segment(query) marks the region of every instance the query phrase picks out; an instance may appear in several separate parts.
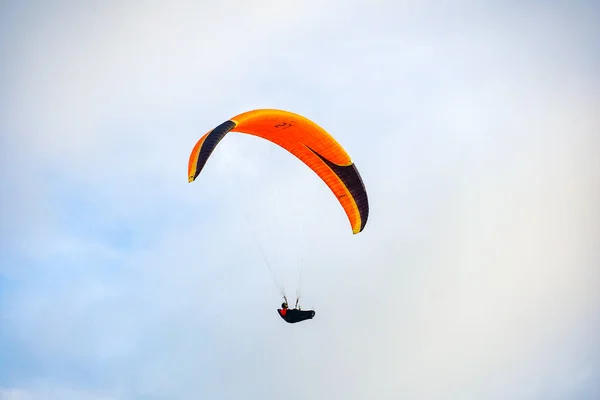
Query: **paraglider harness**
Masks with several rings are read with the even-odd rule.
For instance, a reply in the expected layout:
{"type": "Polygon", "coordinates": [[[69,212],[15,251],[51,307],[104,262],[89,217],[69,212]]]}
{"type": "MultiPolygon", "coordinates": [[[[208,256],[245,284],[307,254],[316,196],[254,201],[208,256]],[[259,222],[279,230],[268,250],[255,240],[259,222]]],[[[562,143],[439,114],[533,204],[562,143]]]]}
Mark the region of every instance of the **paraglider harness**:
{"type": "Polygon", "coordinates": [[[279,314],[286,322],[291,323],[295,323],[314,318],[315,312],[312,310],[306,311],[302,311],[298,305],[299,297],[296,300],[295,304],[294,309],[289,309],[287,306],[288,302],[286,297],[284,294],[283,298],[285,302],[281,304],[282,308],[277,310],[279,314]]]}

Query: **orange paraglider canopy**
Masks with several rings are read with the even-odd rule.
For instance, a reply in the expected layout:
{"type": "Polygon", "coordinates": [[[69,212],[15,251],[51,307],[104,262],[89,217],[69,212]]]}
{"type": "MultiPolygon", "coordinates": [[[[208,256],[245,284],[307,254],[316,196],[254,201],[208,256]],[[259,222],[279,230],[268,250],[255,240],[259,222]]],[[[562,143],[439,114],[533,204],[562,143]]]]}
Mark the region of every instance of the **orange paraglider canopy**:
{"type": "Polygon", "coordinates": [[[188,182],[194,181],[200,173],[212,153],[218,144],[228,132],[238,132],[260,137],[279,145],[298,158],[319,176],[335,195],[347,215],[354,234],[361,232],[364,228],[368,218],[369,209],[367,193],[359,172],[350,157],[338,142],[325,130],[310,120],[300,115],[286,111],[273,109],[257,109],[240,114],[221,124],[201,137],[190,154],[188,166],[188,182]]]}

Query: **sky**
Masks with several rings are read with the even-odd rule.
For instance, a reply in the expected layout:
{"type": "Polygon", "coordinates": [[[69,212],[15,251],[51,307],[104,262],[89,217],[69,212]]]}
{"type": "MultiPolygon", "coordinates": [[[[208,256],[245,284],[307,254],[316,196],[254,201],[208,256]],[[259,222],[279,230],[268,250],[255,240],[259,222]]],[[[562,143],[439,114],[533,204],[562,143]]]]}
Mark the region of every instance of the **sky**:
{"type": "Polygon", "coordinates": [[[600,398],[600,186],[600,7],[593,1],[447,1],[355,0],[164,2],[147,1],[47,2],[0,2],[0,219],[0,400],[219,399],[499,399],[588,400],[600,398]],[[237,114],[256,108],[278,108],[303,114],[329,131],[346,148],[362,175],[370,200],[370,216],[364,232],[353,236],[345,214],[327,187],[304,165],[277,146],[247,135],[231,134],[224,139],[195,183],[186,182],[189,151],[202,134],[237,114]],[[299,287],[302,307],[317,311],[313,320],[289,326],[275,314],[281,299],[274,277],[283,282],[291,300],[299,287]]]}

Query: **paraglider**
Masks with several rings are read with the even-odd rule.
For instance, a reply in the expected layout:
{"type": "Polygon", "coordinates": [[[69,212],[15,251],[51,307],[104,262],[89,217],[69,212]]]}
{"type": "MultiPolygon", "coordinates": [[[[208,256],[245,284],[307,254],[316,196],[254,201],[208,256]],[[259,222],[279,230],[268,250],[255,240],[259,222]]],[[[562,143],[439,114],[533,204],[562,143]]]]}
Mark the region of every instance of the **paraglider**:
{"type": "MultiPolygon", "coordinates": [[[[296,157],[312,170],[327,186],[336,197],[347,217],[353,234],[358,234],[364,230],[369,214],[369,205],[366,190],[358,170],[348,154],[338,142],[324,129],[312,121],[300,115],[287,111],[272,109],[256,109],[238,115],[222,123],[202,136],[194,146],[189,157],[188,168],[188,182],[193,182],[200,174],[217,145],[230,132],[244,133],[265,139],[283,148],[296,157]]],[[[286,299],[278,313],[286,322],[294,323],[314,318],[315,311],[303,311],[298,308],[288,309],[286,299]]]]}
{"type": "Polygon", "coordinates": [[[297,157],[317,174],[335,195],[347,215],[353,234],[359,234],[364,228],[368,219],[369,207],[366,190],[358,170],[342,146],[325,130],[310,120],[300,115],[285,111],[273,109],[257,109],[240,114],[221,124],[201,137],[190,154],[188,166],[188,181],[192,182],[196,179],[219,142],[230,132],[238,132],[261,137],[278,145],[297,157]]]}
{"type": "Polygon", "coordinates": [[[295,323],[303,321],[314,318],[315,314],[315,310],[302,310],[297,306],[293,309],[289,309],[286,300],[281,305],[281,309],[277,310],[282,319],[288,323],[295,323]]]}

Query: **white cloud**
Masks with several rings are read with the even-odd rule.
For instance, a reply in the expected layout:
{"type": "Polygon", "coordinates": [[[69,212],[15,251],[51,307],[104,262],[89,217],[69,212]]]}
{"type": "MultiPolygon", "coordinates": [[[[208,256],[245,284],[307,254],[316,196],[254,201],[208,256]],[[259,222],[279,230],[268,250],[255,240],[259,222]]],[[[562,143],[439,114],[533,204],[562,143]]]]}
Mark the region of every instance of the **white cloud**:
{"type": "Polygon", "coordinates": [[[111,400],[116,399],[116,397],[104,396],[98,394],[82,391],[64,389],[46,388],[34,390],[25,389],[5,388],[0,388],[0,400],[111,400]]]}

